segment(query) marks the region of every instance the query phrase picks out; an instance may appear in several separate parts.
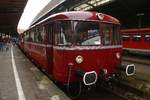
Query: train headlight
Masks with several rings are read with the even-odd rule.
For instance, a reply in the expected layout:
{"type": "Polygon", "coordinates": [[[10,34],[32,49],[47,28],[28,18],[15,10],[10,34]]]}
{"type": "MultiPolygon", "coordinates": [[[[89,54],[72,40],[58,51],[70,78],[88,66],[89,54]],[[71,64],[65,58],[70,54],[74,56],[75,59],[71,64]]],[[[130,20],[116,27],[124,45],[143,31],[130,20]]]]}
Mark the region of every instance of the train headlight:
{"type": "Polygon", "coordinates": [[[116,53],[116,58],[119,59],[120,59],[121,56],[119,52],[116,53]]]}
{"type": "Polygon", "coordinates": [[[83,57],[79,55],[78,55],[75,60],[77,62],[75,63],[81,64],[83,61],[83,57]]]}

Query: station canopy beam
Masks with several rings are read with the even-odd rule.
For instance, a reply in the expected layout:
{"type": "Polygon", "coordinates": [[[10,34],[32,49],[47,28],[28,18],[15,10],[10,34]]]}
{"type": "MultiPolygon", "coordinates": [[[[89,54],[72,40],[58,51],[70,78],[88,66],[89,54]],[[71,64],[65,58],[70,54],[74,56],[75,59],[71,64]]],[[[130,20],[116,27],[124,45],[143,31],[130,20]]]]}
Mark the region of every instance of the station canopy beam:
{"type": "Polygon", "coordinates": [[[127,28],[144,27],[150,27],[150,12],[149,14],[150,9],[149,4],[150,4],[150,0],[53,0],[48,4],[46,9],[44,8],[42,12],[38,15],[37,16],[34,20],[32,24],[33,25],[44,19],[53,14],[56,13],[64,11],[80,11],[78,10],[87,11],[95,11],[105,13],[110,15],[114,17],[119,19],[122,25],[121,27],[123,28],[127,28]],[[55,5],[57,6],[50,7],[52,6],[52,2],[57,4],[55,5]],[[136,16],[140,13],[145,14],[141,16],[136,16]]]}
{"type": "Polygon", "coordinates": [[[113,1],[116,1],[114,0],[51,0],[43,10],[36,16],[32,22],[31,26],[32,26],[44,19],[49,16],[55,13],[61,12],[64,11],[71,11],[76,10],[74,11],[83,10],[89,10],[101,5],[103,5],[109,3],[113,1]]]}
{"type": "Polygon", "coordinates": [[[110,3],[116,0],[89,0],[85,2],[86,3],[81,4],[73,9],[77,11],[81,10],[85,11],[90,10],[98,6],[110,3]]]}

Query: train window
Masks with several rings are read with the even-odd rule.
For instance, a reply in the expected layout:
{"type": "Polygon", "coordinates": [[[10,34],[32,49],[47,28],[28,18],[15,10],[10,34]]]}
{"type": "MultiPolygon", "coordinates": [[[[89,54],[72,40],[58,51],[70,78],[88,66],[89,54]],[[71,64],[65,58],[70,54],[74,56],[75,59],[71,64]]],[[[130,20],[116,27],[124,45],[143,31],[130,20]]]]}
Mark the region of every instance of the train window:
{"type": "Polygon", "coordinates": [[[75,32],[76,41],[74,42],[78,45],[100,45],[101,43],[101,39],[100,34],[99,30],[100,31],[99,27],[99,23],[97,22],[83,21],[74,21],[73,25],[75,32]]]}
{"type": "Polygon", "coordinates": [[[133,36],[132,40],[135,41],[140,41],[141,39],[141,35],[133,35],[133,36]]]}
{"type": "Polygon", "coordinates": [[[26,32],[25,35],[25,41],[28,41],[29,36],[29,32],[26,32]]]}
{"type": "Polygon", "coordinates": [[[100,45],[101,43],[99,28],[99,23],[97,22],[81,21],[60,21],[58,22],[57,22],[56,26],[57,32],[55,32],[55,36],[54,40],[56,45],[72,45],[74,43],[77,45],[100,45]]]}
{"type": "Polygon", "coordinates": [[[30,42],[34,42],[34,32],[33,30],[30,32],[31,40],[30,42]]]}
{"type": "Polygon", "coordinates": [[[41,42],[45,42],[44,41],[46,33],[45,27],[42,27],[41,32],[41,39],[42,37],[41,42]]]}
{"type": "Polygon", "coordinates": [[[112,45],[114,45],[121,44],[121,40],[120,31],[120,27],[117,25],[113,25],[113,29],[112,38],[112,45]]]}
{"type": "Polygon", "coordinates": [[[104,45],[115,45],[120,44],[120,42],[121,38],[120,40],[119,27],[117,25],[109,24],[101,24],[102,30],[102,31],[104,38],[103,37],[104,41],[104,45]]]}
{"type": "Polygon", "coordinates": [[[129,41],[130,37],[129,35],[122,35],[122,40],[125,41],[129,41]]]}
{"type": "Polygon", "coordinates": [[[144,39],[146,42],[150,42],[150,35],[145,35],[144,39]]]}
{"type": "Polygon", "coordinates": [[[38,28],[36,27],[34,31],[35,33],[34,40],[37,44],[38,42],[38,28]]]}
{"type": "Polygon", "coordinates": [[[57,29],[55,33],[54,39],[54,43],[57,45],[71,45],[72,43],[73,37],[73,33],[71,23],[73,22],[69,21],[60,21],[56,23],[56,29],[57,29]]]}
{"type": "Polygon", "coordinates": [[[24,38],[23,36],[25,42],[26,40],[26,32],[24,32],[24,38]]]}
{"type": "Polygon", "coordinates": [[[106,24],[102,24],[101,26],[103,30],[102,32],[104,36],[104,45],[110,45],[111,44],[111,40],[112,28],[112,24],[111,26],[106,24]]]}
{"type": "Polygon", "coordinates": [[[45,32],[45,28],[43,27],[37,27],[35,31],[35,42],[39,43],[43,43],[44,42],[45,32]]]}
{"type": "Polygon", "coordinates": [[[31,32],[28,32],[28,36],[27,40],[28,42],[32,42],[33,40],[31,36],[31,32]]]}

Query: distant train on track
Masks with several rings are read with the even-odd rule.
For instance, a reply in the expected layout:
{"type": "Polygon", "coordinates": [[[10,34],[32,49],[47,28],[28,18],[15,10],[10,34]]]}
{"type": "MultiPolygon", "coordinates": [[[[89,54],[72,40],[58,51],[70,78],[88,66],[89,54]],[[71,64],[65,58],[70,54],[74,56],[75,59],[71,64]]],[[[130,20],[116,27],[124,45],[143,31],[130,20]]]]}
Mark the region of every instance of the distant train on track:
{"type": "Polygon", "coordinates": [[[136,53],[146,55],[150,55],[150,28],[141,28],[137,29],[127,29],[121,30],[123,42],[123,48],[126,53],[136,53]]]}
{"type": "Polygon", "coordinates": [[[70,12],[65,12],[54,14],[32,26],[31,28],[20,35],[19,44],[20,48],[27,54],[29,58],[33,60],[36,64],[40,65],[40,68],[44,70],[52,79],[59,82],[63,84],[67,84],[68,86],[72,83],[82,82],[87,86],[91,85],[96,84],[97,80],[102,76],[106,78],[110,77],[109,78],[120,71],[120,69],[124,70],[127,76],[133,75],[135,71],[135,66],[133,65],[121,66],[122,49],[120,29],[120,24],[118,20],[108,15],[100,13],[94,12],[72,11],[70,12]]]}

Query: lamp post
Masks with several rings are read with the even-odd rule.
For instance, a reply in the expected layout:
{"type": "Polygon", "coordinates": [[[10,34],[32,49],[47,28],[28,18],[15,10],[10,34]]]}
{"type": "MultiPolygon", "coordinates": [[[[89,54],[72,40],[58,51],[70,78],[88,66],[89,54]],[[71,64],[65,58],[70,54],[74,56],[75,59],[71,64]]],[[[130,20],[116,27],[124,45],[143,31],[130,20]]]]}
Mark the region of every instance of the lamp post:
{"type": "Polygon", "coordinates": [[[144,16],[144,13],[137,13],[136,15],[138,18],[138,28],[141,28],[142,24],[142,16],[144,16]]]}

